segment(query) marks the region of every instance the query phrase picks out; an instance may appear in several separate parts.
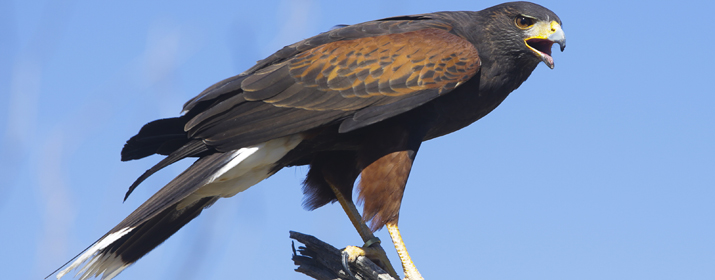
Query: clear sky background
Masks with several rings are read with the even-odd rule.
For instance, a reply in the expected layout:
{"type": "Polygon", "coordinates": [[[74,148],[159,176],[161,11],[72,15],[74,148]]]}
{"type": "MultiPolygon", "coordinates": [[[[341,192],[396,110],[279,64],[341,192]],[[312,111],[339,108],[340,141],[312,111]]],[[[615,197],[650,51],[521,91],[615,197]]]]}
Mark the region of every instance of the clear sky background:
{"type": "MultiPolygon", "coordinates": [[[[541,64],[526,82],[490,115],[459,132],[422,144],[403,200],[400,224],[406,244],[425,279],[715,279],[715,94],[714,1],[539,1],[562,18],[568,43],[565,53],[554,50],[555,70],[541,64]]],[[[100,237],[189,164],[188,160],[169,167],[143,183],[125,203],[121,201],[130,183],[161,158],[156,156],[139,161],[119,162],[119,153],[125,141],[151,120],[178,115],[183,103],[217,81],[237,74],[283,46],[327,30],[337,24],[351,24],[391,16],[449,10],[481,10],[499,1],[288,1],[106,1],[0,1],[0,177],[0,266],[3,279],[41,279],[100,237]]],[[[293,270],[289,229],[314,235],[336,246],[361,245],[361,240],[338,205],[330,205],[312,212],[302,210],[301,183],[308,168],[289,168],[233,198],[221,200],[162,245],[119,275],[118,279],[308,279],[293,270]]],[[[397,267],[400,263],[389,242],[383,244],[397,267]]],[[[378,236],[390,240],[385,229],[378,236]]]]}

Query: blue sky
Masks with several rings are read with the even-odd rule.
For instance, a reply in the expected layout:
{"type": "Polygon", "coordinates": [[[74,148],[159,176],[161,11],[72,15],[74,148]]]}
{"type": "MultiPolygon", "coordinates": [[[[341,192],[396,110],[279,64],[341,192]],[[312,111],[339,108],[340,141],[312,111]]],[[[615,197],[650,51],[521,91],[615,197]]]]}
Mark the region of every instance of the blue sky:
{"type": "MultiPolygon", "coordinates": [[[[715,111],[712,13],[715,1],[602,1],[539,1],[561,17],[568,42],[565,53],[554,52],[555,70],[541,64],[524,84],[490,115],[459,132],[422,144],[403,201],[400,224],[407,247],[425,279],[711,279],[715,273],[715,111]]],[[[318,1],[210,1],[179,3],[175,1],[6,1],[0,2],[0,174],[5,181],[0,188],[0,264],[5,279],[41,279],[97,239],[189,164],[181,161],[145,181],[124,204],[121,200],[128,186],[160,157],[121,163],[118,155],[125,141],[150,120],[178,115],[184,102],[215,82],[241,72],[283,46],[324,31],[337,24],[351,24],[390,16],[448,10],[478,10],[500,3],[496,1],[318,1]]],[[[223,199],[143,259],[120,274],[118,279],[308,279],[294,270],[288,230],[312,234],[336,246],[361,245],[359,237],[337,204],[311,212],[301,209],[301,183],[308,168],[290,168],[232,198],[223,199]]],[[[385,249],[398,267],[397,256],[387,241],[385,249]]],[[[385,229],[377,236],[390,240],[385,229]]]]}

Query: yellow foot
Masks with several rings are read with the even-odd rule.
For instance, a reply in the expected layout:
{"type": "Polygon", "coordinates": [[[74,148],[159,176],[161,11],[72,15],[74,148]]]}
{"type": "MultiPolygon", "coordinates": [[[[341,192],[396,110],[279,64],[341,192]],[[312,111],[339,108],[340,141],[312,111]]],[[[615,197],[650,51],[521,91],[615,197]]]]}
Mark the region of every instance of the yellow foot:
{"type": "Polygon", "coordinates": [[[392,277],[399,278],[388,260],[385,252],[380,245],[380,239],[376,238],[367,241],[363,247],[352,246],[348,246],[342,250],[342,263],[345,270],[352,278],[355,278],[349,267],[349,262],[355,262],[358,257],[362,256],[366,257],[387,271],[392,277]]]}
{"type": "Polygon", "coordinates": [[[342,255],[344,259],[343,264],[345,267],[345,262],[354,262],[360,256],[366,256],[367,254],[364,249],[356,246],[348,246],[342,250],[342,255]]]}
{"type": "Polygon", "coordinates": [[[352,279],[356,279],[355,275],[351,272],[349,265],[350,262],[355,262],[359,256],[366,256],[368,253],[362,248],[354,246],[348,246],[343,249],[341,254],[342,258],[342,264],[345,271],[352,279]]]}

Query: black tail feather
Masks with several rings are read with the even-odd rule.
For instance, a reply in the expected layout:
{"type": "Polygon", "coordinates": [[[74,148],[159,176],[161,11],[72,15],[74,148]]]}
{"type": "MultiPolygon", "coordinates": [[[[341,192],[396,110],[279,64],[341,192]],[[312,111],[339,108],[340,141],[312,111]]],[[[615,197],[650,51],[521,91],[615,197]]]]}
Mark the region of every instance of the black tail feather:
{"type": "Polygon", "coordinates": [[[119,256],[124,263],[129,264],[135,262],[166,240],[181,228],[200,214],[202,210],[212,205],[219,197],[206,197],[183,209],[177,210],[175,205],[167,209],[143,223],[121,238],[105,248],[106,252],[119,256]]]}

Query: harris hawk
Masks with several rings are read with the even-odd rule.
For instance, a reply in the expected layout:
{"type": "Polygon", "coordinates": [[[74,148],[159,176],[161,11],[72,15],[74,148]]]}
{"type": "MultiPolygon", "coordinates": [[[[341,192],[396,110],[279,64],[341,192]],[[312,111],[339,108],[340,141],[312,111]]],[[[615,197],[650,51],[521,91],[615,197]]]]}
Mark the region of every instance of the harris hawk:
{"type": "Polygon", "coordinates": [[[236,195],[285,167],[310,165],[303,187],[306,208],[311,210],[338,200],[367,245],[363,248],[347,247],[348,257],[378,250],[372,232],[386,226],[401,259],[406,279],[421,279],[402,242],[397,225],[401,201],[413,161],[422,142],[459,130],[488,114],[525,81],[540,62],[554,68],[551,48],[555,42],[564,50],[565,38],[558,16],[542,6],[527,2],[509,2],[479,11],[441,12],[388,18],[340,27],[285,47],[259,62],[247,71],[214,84],[186,103],[181,116],[149,122],[126,143],[121,153],[123,162],[158,154],[167,156],[131,184],[125,198],[145,179],[157,171],[181,159],[195,157],[194,163],[83,252],[67,263],[57,278],[80,266],[79,278],[99,277],[111,279],[164,241],[220,198],[236,195]],[[358,199],[365,205],[361,216],[353,203],[353,188],[358,177],[358,199]]]}

